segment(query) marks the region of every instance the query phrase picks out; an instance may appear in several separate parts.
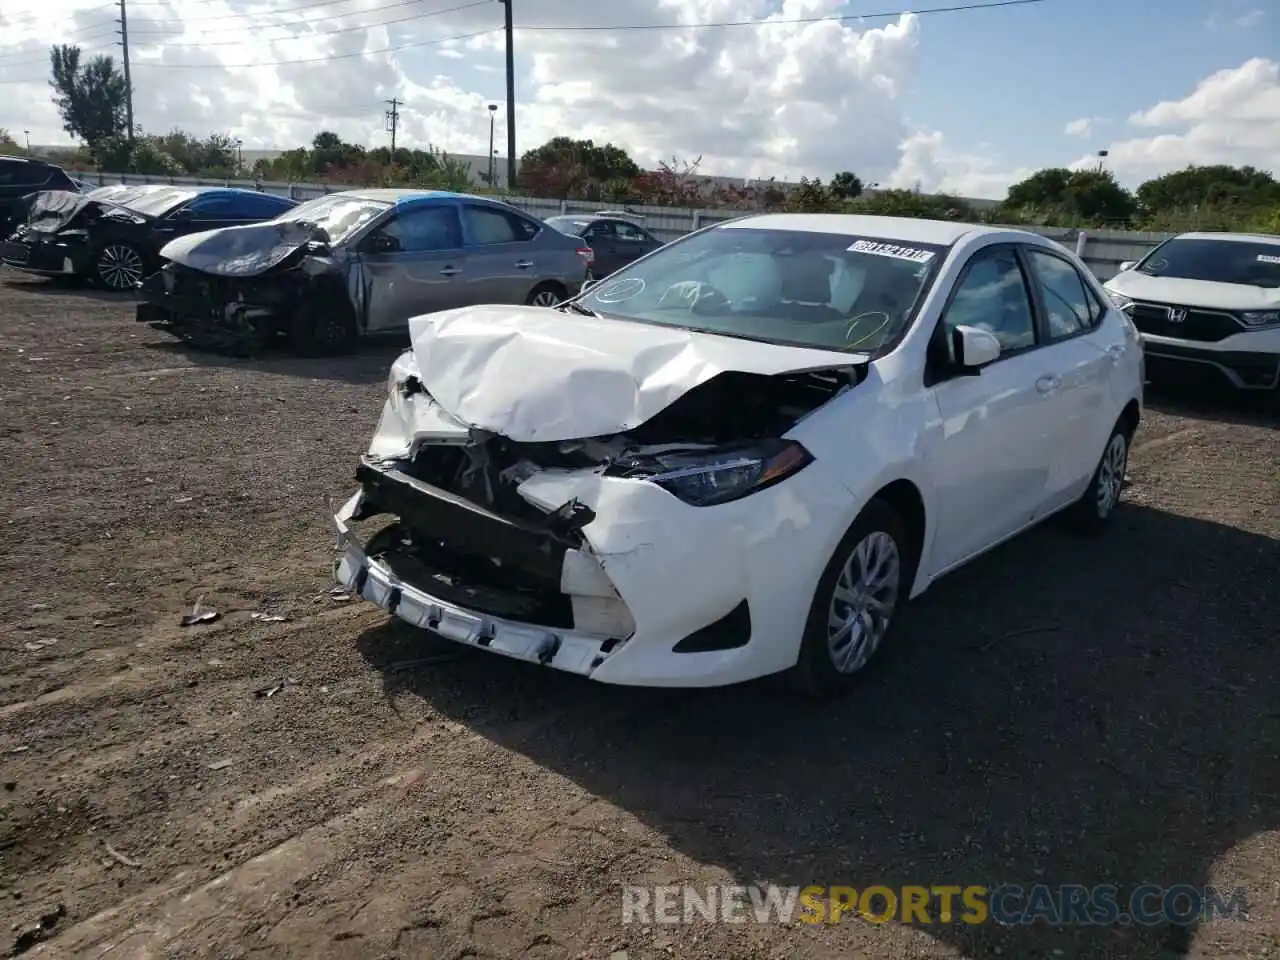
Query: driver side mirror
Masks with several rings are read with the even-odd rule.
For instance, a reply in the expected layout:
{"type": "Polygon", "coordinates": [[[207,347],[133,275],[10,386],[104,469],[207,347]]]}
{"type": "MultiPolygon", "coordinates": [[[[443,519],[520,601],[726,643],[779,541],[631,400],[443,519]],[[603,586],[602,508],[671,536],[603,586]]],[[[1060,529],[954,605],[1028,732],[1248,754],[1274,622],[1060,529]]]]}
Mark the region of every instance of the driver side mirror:
{"type": "Polygon", "coordinates": [[[391,253],[400,251],[401,247],[399,240],[396,237],[384,234],[378,234],[372,240],[372,251],[378,253],[391,253]]]}
{"type": "Polygon", "coordinates": [[[993,362],[1000,356],[1001,347],[997,338],[989,331],[974,327],[961,325],[955,328],[952,333],[952,345],[956,364],[964,374],[977,374],[981,368],[993,362]]]}
{"type": "Polygon", "coordinates": [[[1126,261],[1119,264],[1119,272],[1124,272],[1132,269],[1136,265],[1137,261],[1126,261]]]}

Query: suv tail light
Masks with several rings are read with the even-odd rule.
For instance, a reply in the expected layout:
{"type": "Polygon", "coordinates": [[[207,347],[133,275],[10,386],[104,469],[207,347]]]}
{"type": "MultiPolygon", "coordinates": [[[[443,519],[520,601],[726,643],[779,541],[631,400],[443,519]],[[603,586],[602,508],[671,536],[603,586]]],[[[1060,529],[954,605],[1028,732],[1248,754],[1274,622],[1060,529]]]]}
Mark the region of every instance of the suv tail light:
{"type": "Polygon", "coordinates": [[[577,248],[576,252],[584,261],[587,266],[593,265],[594,259],[594,252],[592,248],[588,246],[582,246],[577,248]]]}

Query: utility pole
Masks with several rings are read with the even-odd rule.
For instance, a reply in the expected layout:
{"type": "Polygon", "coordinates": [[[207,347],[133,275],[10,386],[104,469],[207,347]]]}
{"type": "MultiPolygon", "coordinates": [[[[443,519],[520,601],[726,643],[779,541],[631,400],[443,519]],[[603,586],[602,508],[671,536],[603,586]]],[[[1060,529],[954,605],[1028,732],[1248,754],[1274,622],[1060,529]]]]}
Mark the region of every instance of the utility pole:
{"type": "Polygon", "coordinates": [[[120,12],[121,16],[118,21],[120,27],[119,34],[121,38],[123,69],[123,73],[126,89],[126,110],[127,138],[131,149],[134,143],[133,94],[131,83],[130,62],[128,39],[126,0],[119,0],[120,12]]]}
{"type": "Polygon", "coordinates": [[[500,0],[504,7],[505,20],[506,62],[507,130],[507,191],[514,191],[516,184],[516,153],[514,43],[512,0],[500,0]]]}
{"type": "Polygon", "coordinates": [[[396,140],[399,115],[398,110],[398,106],[403,104],[403,102],[394,97],[383,102],[390,104],[390,109],[386,112],[387,128],[390,132],[391,138],[391,161],[395,163],[396,140]]]}

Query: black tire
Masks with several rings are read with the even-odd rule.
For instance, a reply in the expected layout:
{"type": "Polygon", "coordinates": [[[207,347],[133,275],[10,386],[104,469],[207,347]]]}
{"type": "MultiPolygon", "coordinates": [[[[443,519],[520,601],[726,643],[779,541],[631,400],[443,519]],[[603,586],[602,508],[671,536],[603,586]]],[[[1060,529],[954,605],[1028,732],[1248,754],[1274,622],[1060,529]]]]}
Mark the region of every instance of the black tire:
{"type": "Polygon", "coordinates": [[[116,292],[126,292],[137,289],[137,285],[149,272],[146,255],[134,244],[120,241],[108,241],[97,251],[90,269],[90,279],[96,286],[116,292]]]}
{"type": "Polygon", "coordinates": [[[338,356],[353,353],[358,340],[358,332],[352,311],[344,301],[335,303],[316,297],[310,297],[297,308],[291,320],[289,334],[293,350],[302,357],[338,356]]]}
{"type": "Polygon", "coordinates": [[[532,289],[526,299],[526,305],[552,307],[568,298],[568,292],[561,284],[553,282],[545,282],[539,284],[532,289]],[[548,296],[555,296],[555,302],[544,302],[548,296]]]}
{"type": "Polygon", "coordinates": [[[1109,526],[1125,485],[1128,457],[1135,427],[1123,416],[1113,428],[1089,484],[1081,498],[1066,511],[1068,521],[1075,530],[1083,534],[1096,535],[1109,526]]]}
{"type": "MultiPolygon", "coordinates": [[[[874,499],[869,502],[850,527],[833,554],[817,585],[802,639],[798,661],[788,676],[792,687],[811,698],[827,698],[840,696],[852,689],[876,666],[883,661],[883,651],[895,634],[914,576],[916,561],[903,521],[895,510],[883,500],[874,499]],[[885,538],[890,542],[895,571],[881,588],[873,589],[870,595],[888,607],[879,614],[885,620],[868,638],[872,648],[859,663],[856,655],[842,665],[838,661],[838,652],[848,648],[829,642],[829,622],[834,609],[841,605],[852,609],[852,604],[840,600],[836,595],[846,564],[858,565],[855,552],[863,543],[873,543],[878,551],[887,549],[885,538]]],[[[857,645],[851,635],[848,644],[857,645]]]]}

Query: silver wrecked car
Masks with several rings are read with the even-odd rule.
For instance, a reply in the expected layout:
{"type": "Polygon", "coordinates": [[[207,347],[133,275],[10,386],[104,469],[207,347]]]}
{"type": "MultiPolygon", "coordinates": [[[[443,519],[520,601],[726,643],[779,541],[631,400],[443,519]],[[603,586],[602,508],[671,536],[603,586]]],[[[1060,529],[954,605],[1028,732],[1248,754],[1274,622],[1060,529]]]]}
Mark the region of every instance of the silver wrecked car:
{"type": "Polygon", "coordinates": [[[486,304],[553,306],[581,288],[593,260],[590,248],[506,203],[487,198],[446,192],[402,189],[367,189],[338,192],[302,204],[270,222],[192,234],[170,242],[160,252],[167,263],[143,282],[136,318],[203,347],[252,355],[273,340],[284,338],[303,355],[332,355],[350,351],[361,336],[406,331],[409,317],[464,306],[486,304]]]}

